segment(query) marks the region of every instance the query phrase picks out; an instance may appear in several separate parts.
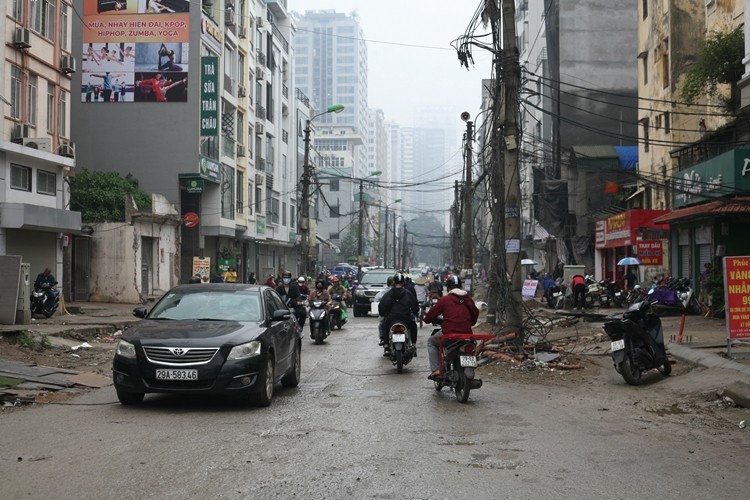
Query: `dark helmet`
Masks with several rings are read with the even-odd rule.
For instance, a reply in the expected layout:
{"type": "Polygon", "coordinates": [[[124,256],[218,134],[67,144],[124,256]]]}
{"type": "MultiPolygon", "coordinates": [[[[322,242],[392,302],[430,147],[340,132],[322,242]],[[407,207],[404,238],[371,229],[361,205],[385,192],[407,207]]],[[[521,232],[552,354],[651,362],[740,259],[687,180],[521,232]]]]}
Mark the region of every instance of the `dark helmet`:
{"type": "Polygon", "coordinates": [[[405,281],[405,277],[403,273],[398,272],[393,275],[393,283],[396,284],[398,283],[403,284],[405,281]]]}
{"type": "Polygon", "coordinates": [[[462,283],[460,277],[456,275],[451,275],[453,276],[448,277],[445,282],[446,285],[449,290],[453,288],[461,287],[462,283]]]}
{"type": "Polygon", "coordinates": [[[282,278],[291,278],[292,276],[291,272],[287,271],[286,271],[282,274],[282,278]]]}
{"type": "Polygon", "coordinates": [[[319,277],[315,281],[315,286],[317,287],[318,284],[320,284],[324,286],[325,288],[325,281],[324,279],[319,277]]]}

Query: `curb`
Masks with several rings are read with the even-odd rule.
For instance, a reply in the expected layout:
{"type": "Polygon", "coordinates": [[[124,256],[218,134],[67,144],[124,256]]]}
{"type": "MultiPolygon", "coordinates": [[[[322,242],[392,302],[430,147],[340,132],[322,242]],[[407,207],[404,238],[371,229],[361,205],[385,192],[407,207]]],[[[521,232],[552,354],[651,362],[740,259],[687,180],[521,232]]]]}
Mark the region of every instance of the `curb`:
{"type": "Polygon", "coordinates": [[[714,354],[705,353],[693,348],[675,343],[669,343],[667,347],[669,354],[686,361],[694,363],[707,368],[718,368],[737,371],[750,379],[750,367],[743,365],[732,360],[726,359],[714,354]]]}

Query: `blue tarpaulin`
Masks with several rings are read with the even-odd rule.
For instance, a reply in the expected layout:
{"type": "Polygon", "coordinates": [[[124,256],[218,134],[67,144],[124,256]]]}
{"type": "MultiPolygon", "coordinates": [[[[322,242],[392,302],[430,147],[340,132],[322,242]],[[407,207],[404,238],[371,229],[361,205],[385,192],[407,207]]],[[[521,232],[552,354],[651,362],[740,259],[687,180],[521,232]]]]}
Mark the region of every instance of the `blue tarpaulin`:
{"type": "Polygon", "coordinates": [[[619,162],[620,170],[635,170],[638,163],[638,146],[614,146],[615,149],[619,158],[619,162]]]}

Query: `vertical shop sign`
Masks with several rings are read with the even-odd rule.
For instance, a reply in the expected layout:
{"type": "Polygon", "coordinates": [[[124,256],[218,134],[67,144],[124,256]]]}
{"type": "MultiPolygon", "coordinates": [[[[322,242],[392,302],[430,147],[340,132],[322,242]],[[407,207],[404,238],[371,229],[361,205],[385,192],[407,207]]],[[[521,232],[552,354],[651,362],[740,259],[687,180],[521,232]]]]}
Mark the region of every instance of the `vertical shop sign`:
{"type": "Polygon", "coordinates": [[[218,90],[218,57],[214,56],[205,56],[201,58],[201,94],[200,117],[201,122],[200,131],[200,136],[218,136],[219,129],[218,128],[219,97],[218,90]]]}
{"type": "Polygon", "coordinates": [[[731,349],[731,339],[750,338],[750,256],[736,257],[724,257],[725,308],[726,314],[727,335],[729,340],[728,349],[731,349]]]}

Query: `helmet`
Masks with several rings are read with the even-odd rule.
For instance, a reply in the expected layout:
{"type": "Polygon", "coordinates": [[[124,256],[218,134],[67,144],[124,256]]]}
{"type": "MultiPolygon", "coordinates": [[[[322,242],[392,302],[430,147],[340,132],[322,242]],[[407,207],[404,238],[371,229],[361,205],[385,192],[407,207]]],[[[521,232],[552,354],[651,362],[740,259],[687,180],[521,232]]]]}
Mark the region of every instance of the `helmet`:
{"type": "Polygon", "coordinates": [[[325,286],[325,280],[322,278],[317,278],[315,281],[315,283],[316,287],[319,283],[324,286],[325,286]]]}
{"type": "Polygon", "coordinates": [[[290,273],[292,272],[286,271],[282,274],[282,278],[291,278],[292,274],[290,273]]]}
{"type": "Polygon", "coordinates": [[[445,282],[448,289],[450,289],[463,286],[460,277],[456,275],[451,275],[451,276],[447,278],[445,282]]]}
{"type": "Polygon", "coordinates": [[[338,277],[334,275],[331,280],[332,284],[333,282],[334,284],[339,282],[339,278],[338,277]]]}
{"type": "Polygon", "coordinates": [[[393,275],[393,282],[394,284],[399,283],[403,284],[405,282],[405,278],[404,274],[398,272],[393,275]]]}
{"type": "Polygon", "coordinates": [[[305,277],[304,276],[300,276],[297,281],[300,283],[305,283],[306,281],[305,277]]]}
{"type": "Polygon", "coordinates": [[[444,282],[447,284],[452,277],[454,275],[450,272],[447,272],[444,276],[444,282]]]}

